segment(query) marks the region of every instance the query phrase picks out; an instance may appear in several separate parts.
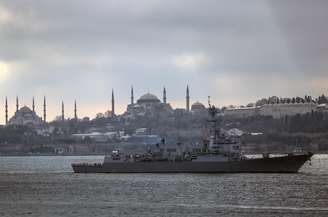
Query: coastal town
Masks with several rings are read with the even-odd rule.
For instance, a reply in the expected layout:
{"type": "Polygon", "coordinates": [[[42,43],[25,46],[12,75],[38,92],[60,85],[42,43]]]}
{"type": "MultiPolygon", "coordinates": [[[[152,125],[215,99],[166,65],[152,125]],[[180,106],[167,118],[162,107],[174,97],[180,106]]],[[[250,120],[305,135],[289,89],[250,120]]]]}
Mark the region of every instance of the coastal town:
{"type": "MultiPolygon", "coordinates": [[[[36,114],[35,105],[34,97],[31,103],[31,107],[25,106],[19,107],[19,97],[16,98],[16,110],[14,116],[8,118],[8,98],[5,102],[5,124],[0,129],[0,155],[95,155],[108,153],[115,149],[126,149],[130,151],[139,152],[156,147],[165,140],[166,144],[172,152],[176,152],[183,147],[183,151],[188,150],[196,151],[201,148],[208,133],[207,130],[208,108],[211,104],[209,96],[205,105],[198,101],[192,102],[188,85],[185,94],[185,108],[173,108],[167,98],[166,87],[163,88],[162,99],[148,92],[142,95],[135,101],[134,90],[131,86],[131,100],[123,114],[115,114],[115,96],[113,90],[111,97],[111,108],[107,111],[97,114],[94,118],[78,116],[78,102],[74,101],[74,113],[70,119],[66,117],[64,101],[62,102],[60,115],[53,121],[47,121],[47,101],[45,96],[43,102],[43,114],[36,114]]],[[[241,139],[244,153],[257,153],[294,152],[300,150],[323,152],[328,151],[328,135],[326,130],[328,126],[328,99],[324,94],[316,98],[309,96],[301,97],[283,98],[274,96],[241,106],[229,106],[217,107],[218,114],[222,122],[222,129],[226,135],[241,139]]]]}

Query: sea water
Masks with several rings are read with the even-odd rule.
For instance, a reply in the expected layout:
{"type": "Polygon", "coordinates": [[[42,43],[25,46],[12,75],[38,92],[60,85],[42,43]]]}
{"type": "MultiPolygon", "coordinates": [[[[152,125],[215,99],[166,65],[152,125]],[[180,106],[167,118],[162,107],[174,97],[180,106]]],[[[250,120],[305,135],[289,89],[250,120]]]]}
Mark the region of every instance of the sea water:
{"type": "Polygon", "coordinates": [[[298,174],[74,174],[71,168],[71,163],[87,162],[92,163],[101,163],[104,156],[64,156],[14,157],[0,157],[0,216],[89,216],[93,217],[100,216],[255,216],[328,216],[328,155],[315,155],[310,163],[306,163],[298,174]]]}

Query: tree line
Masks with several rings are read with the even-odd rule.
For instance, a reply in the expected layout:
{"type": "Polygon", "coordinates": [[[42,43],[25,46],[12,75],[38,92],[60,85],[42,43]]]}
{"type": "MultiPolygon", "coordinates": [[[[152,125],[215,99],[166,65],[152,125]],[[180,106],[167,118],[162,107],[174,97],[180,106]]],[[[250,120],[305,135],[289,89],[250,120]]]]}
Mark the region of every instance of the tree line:
{"type": "Polygon", "coordinates": [[[285,98],[275,96],[271,96],[267,98],[263,98],[259,100],[256,102],[256,106],[261,106],[265,104],[278,104],[303,103],[311,103],[324,104],[328,103],[328,97],[323,94],[322,95],[316,98],[314,98],[311,96],[306,95],[303,97],[295,96],[297,97],[283,97],[285,98]]]}

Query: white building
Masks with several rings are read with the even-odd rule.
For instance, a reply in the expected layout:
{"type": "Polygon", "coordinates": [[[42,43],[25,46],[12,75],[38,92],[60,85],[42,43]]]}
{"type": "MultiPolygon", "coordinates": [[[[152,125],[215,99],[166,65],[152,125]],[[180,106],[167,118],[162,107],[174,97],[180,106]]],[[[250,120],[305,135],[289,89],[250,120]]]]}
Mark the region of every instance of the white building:
{"type": "Polygon", "coordinates": [[[104,133],[98,132],[91,132],[93,133],[77,134],[72,134],[72,138],[76,140],[77,141],[83,141],[89,139],[95,142],[99,142],[101,143],[106,142],[117,137],[118,139],[119,137],[119,136],[117,132],[108,132],[104,133]]]}
{"type": "Polygon", "coordinates": [[[245,118],[255,116],[259,114],[259,107],[243,107],[239,108],[228,108],[224,111],[224,115],[229,117],[238,118],[245,118]]]}
{"type": "Polygon", "coordinates": [[[232,108],[228,108],[224,111],[224,115],[228,117],[237,118],[245,118],[255,116],[271,116],[276,119],[281,118],[287,116],[293,116],[298,114],[302,115],[308,113],[310,113],[316,111],[324,111],[326,110],[326,106],[320,105],[318,105],[314,103],[287,103],[283,104],[281,103],[279,104],[266,104],[262,106],[258,107],[250,107],[232,108]]]}
{"type": "Polygon", "coordinates": [[[263,116],[271,116],[274,118],[279,118],[287,116],[291,116],[299,114],[302,115],[304,114],[313,112],[317,110],[317,104],[313,103],[290,103],[286,104],[267,104],[263,105],[260,109],[260,115],[263,116]]]}

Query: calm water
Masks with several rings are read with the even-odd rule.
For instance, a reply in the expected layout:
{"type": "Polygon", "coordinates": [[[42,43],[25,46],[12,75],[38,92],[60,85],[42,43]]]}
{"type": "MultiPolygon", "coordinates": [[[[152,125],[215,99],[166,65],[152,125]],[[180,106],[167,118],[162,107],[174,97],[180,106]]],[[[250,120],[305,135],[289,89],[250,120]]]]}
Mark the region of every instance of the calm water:
{"type": "Polygon", "coordinates": [[[328,216],[328,155],[316,155],[312,161],[312,165],[306,164],[300,174],[146,174],[74,174],[69,165],[74,162],[101,162],[103,157],[99,156],[83,157],[0,157],[0,216],[103,216],[251,216],[255,215],[262,216],[328,216]]]}

